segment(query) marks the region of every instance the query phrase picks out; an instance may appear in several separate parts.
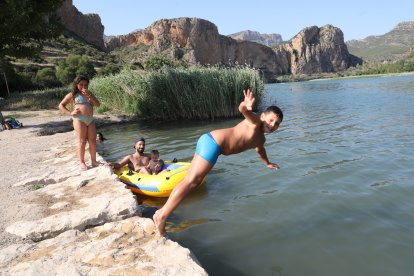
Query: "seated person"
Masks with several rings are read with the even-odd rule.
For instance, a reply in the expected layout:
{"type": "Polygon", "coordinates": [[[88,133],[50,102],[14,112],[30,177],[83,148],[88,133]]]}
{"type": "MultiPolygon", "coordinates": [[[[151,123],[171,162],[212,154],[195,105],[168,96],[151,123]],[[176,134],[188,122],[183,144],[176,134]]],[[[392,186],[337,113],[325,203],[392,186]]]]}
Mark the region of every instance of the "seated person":
{"type": "Polygon", "coordinates": [[[116,163],[109,163],[110,166],[115,169],[120,170],[124,165],[128,165],[129,169],[130,169],[136,172],[149,174],[146,168],[148,165],[150,160],[150,156],[148,154],[144,153],[145,147],[145,140],[146,139],[142,138],[136,142],[134,147],[136,152],[132,154],[125,156],[120,162],[116,163]]]}
{"type": "Polygon", "coordinates": [[[3,128],[4,129],[11,130],[12,128],[8,122],[6,121],[5,120],[0,110],[0,123],[3,128]]]}
{"type": "Polygon", "coordinates": [[[140,172],[141,173],[155,175],[161,172],[167,171],[168,170],[163,170],[164,162],[161,158],[160,160],[159,151],[157,150],[152,150],[150,154],[150,158],[151,158],[148,165],[145,167],[145,171],[143,168],[140,172]]]}

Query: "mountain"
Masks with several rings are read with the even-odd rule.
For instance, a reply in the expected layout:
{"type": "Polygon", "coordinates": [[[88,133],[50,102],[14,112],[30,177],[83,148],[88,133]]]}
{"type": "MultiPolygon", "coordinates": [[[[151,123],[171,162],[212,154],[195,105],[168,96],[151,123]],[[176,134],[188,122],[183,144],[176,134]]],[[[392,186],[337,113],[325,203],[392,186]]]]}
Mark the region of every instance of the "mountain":
{"type": "Polygon", "coordinates": [[[133,60],[140,63],[151,55],[158,54],[190,64],[217,65],[230,65],[234,64],[247,65],[260,69],[268,76],[292,74],[296,75],[342,71],[360,62],[356,57],[350,55],[344,42],[342,31],[338,28],[328,25],[321,28],[314,26],[305,29],[300,32],[291,40],[280,44],[272,48],[254,42],[243,40],[236,40],[230,37],[219,34],[216,25],[206,20],[195,18],[177,18],[175,19],[163,19],[155,22],[143,30],[112,38],[106,44],[108,50],[120,56],[122,60],[133,60]]]}
{"type": "Polygon", "coordinates": [[[101,50],[105,50],[104,41],[104,27],[101,22],[100,16],[97,14],[82,14],[73,4],[72,0],[65,0],[60,8],[56,12],[57,16],[66,29],[65,35],[79,39],[84,41],[92,45],[101,50]]]}
{"type": "Polygon", "coordinates": [[[389,32],[383,35],[375,36],[368,36],[367,38],[360,40],[351,40],[346,42],[349,52],[356,56],[361,57],[363,60],[380,62],[381,61],[391,61],[396,60],[404,56],[409,50],[414,43],[414,21],[409,21],[405,22],[401,22],[389,32]]]}
{"type": "Polygon", "coordinates": [[[276,55],[272,49],[264,45],[248,41],[239,41],[227,36],[220,35],[216,25],[206,20],[197,18],[176,18],[158,20],[143,30],[137,31],[110,39],[106,44],[107,50],[114,54],[120,56],[122,60],[128,60],[142,64],[148,57],[155,55],[160,55],[189,64],[216,65],[247,65],[265,70],[274,74],[287,74],[290,68],[282,68],[277,62],[276,55]]]}
{"type": "Polygon", "coordinates": [[[343,32],[338,28],[328,24],[320,28],[316,26],[307,27],[301,31],[294,37],[290,40],[273,47],[277,57],[278,63],[285,67],[289,67],[289,73],[296,75],[304,74],[307,75],[318,73],[328,73],[342,71],[350,67],[362,63],[362,61],[349,53],[343,39],[343,32]]]}
{"type": "MultiPolygon", "coordinates": [[[[86,42],[102,51],[95,52],[80,45],[74,50],[69,49],[73,43],[58,42],[50,45],[42,52],[47,55],[42,58],[48,62],[48,66],[52,67],[55,61],[63,59],[68,53],[93,54],[93,60],[96,67],[101,67],[111,62],[101,55],[121,61],[121,66],[128,65],[143,65],[149,57],[156,55],[190,65],[196,64],[207,65],[223,65],[227,66],[244,65],[260,69],[267,79],[280,75],[294,74],[293,75],[335,72],[345,70],[349,67],[359,62],[354,56],[350,55],[344,42],[342,31],[338,28],[328,25],[320,28],[316,26],[305,28],[289,41],[280,43],[272,48],[262,44],[246,40],[240,40],[227,36],[219,34],[216,25],[206,20],[197,18],[179,18],[158,20],[143,30],[137,30],[125,35],[104,37],[104,28],[98,14],[82,14],[73,5],[72,0],[65,0],[63,6],[58,12],[66,29],[66,36],[86,42]],[[61,47],[54,51],[54,45],[61,47]]],[[[243,37],[247,38],[262,37],[258,32],[245,32],[243,37]]],[[[280,35],[268,35],[275,40],[281,40],[280,35]]]]}
{"type": "Polygon", "coordinates": [[[245,30],[247,31],[243,31],[236,33],[228,35],[230,37],[237,40],[245,40],[254,42],[262,44],[271,47],[276,45],[282,42],[282,38],[280,34],[262,34],[256,31],[245,30]]]}

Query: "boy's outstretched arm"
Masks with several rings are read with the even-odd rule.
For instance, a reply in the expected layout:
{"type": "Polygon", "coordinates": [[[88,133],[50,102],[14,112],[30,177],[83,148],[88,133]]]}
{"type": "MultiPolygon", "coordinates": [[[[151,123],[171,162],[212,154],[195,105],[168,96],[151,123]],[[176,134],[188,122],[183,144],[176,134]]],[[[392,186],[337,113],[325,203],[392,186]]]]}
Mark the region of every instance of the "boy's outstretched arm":
{"type": "Polygon", "coordinates": [[[260,123],[260,118],[252,111],[255,100],[253,93],[250,89],[243,91],[244,96],[244,100],[240,103],[239,108],[239,112],[242,113],[245,118],[251,122],[255,124],[260,123]]]}
{"type": "Polygon", "coordinates": [[[265,165],[266,166],[270,169],[277,170],[275,169],[280,169],[279,165],[275,163],[271,163],[268,159],[266,151],[263,145],[255,148],[257,153],[258,153],[260,157],[265,165]]]}

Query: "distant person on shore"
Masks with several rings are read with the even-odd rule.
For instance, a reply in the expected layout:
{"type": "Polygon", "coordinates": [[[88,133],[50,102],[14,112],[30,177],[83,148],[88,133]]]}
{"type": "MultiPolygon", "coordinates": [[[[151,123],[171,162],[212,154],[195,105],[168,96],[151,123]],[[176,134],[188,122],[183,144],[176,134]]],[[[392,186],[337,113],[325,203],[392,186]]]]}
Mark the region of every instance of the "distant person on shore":
{"type": "Polygon", "coordinates": [[[99,143],[101,143],[105,141],[106,140],[107,140],[103,135],[101,132],[98,132],[96,136],[96,141],[99,143]]]}
{"type": "Polygon", "coordinates": [[[135,153],[129,155],[124,157],[120,162],[116,163],[110,163],[110,166],[115,169],[120,170],[123,166],[128,165],[129,169],[130,169],[136,172],[140,172],[141,170],[145,170],[146,172],[146,165],[147,167],[150,161],[150,155],[144,153],[145,149],[145,140],[144,138],[140,138],[135,144],[134,149],[135,147],[135,153]]]}
{"type": "Polygon", "coordinates": [[[159,151],[157,150],[152,150],[150,154],[150,159],[149,164],[145,167],[145,171],[143,168],[141,171],[141,173],[153,175],[157,175],[158,173],[163,172],[164,161],[161,159],[160,158],[159,151]]]}
{"type": "Polygon", "coordinates": [[[276,106],[271,106],[259,115],[253,113],[252,108],[255,101],[253,93],[249,90],[243,91],[244,95],[244,99],[239,106],[239,110],[245,119],[232,128],[219,129],[203,135],[198,140],[195,153],[186,176],[173,190],[164,206],[155,212],[153,219],[157,230],[160,235],[165,236],[166,234],[165,227],[167,219],[183,200],[190,191],[199,185],[207,174],[213,168],[220,154],[227,155],[236,154],[254,148],[266,167],[270,169],[279,169],[278,165],[269,161],[264,147],[265,139],[265,133],[271,133],[277,130],[283,119],[283,114],[280,108],[276,106]]]}
{"type": "Polygon", "coordinates": [[[0,112],[0,123],[2,127],[2,129],[4,129],[11,130],[12,128],[9,124],[5,119],[1,111],[0,112]]]}
{"type": "Polygon", "coordinates": [[[92,168],[103,164],[96,161],[96,127],[93,115],[93,107],[96,106],[96,107],[100,106],[100,102],[88,88],[89,80],[86,76],[77,76],[73,82],[73,91],[69,92],[59,104],[59,109],[67,115],[72,116],[73,124],[78,140],[78,154],[80,162],[80,167],[81,171],[89,169],[88,168],[85,162],[85,152],[86,144],[88,142],[92,168]],[[72,102],[74,107],[71,112],[66,106],[72,102]]]}

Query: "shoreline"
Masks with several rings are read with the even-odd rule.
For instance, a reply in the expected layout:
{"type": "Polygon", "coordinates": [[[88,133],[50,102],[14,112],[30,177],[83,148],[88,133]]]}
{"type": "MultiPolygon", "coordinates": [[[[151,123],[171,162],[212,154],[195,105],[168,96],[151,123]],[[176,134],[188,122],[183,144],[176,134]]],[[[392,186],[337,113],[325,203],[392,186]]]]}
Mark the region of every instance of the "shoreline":
{"type": "MultiPolygon", "coordinates": [[[[207,275],[192,252],[175,242],[158,236],[152,219],[137,216],[139,212],[135,196],[118,180],[109,167],[90,168],[84,172],[80,172],[78,159],[76,155],[76,141],[69,117],[65,116],[54,110],[41,111],[1,111],[6,118],[12,115],[24,125],[21,129],[5,130],[0,132],[1,159],[3,164],[0,169],[3,180],[1,184],[2,192],[0,196],[0,274],[15,275],[62,274],[65,268],[87,275],[99,274],[104,275],[122,274],[129,272],[145,275],[173,274],[178,275],[207,275]]],[[[131,122],[129,119],[104,115],[95,115],[99,127],[131,122]]],[[[91,166],[88,150],[86,154],[87,165],[91,166]]],[[[104,160],[97,154],[97,160],[104,160]]]]}

